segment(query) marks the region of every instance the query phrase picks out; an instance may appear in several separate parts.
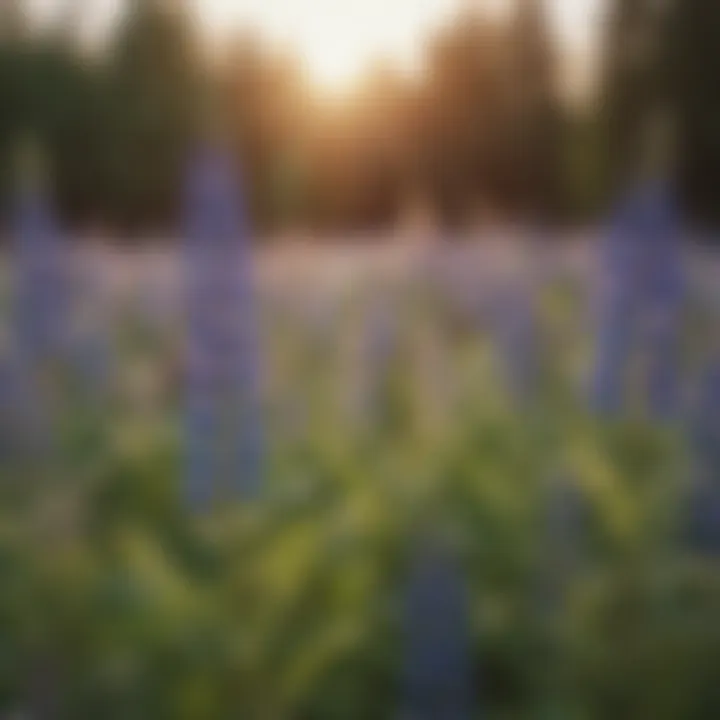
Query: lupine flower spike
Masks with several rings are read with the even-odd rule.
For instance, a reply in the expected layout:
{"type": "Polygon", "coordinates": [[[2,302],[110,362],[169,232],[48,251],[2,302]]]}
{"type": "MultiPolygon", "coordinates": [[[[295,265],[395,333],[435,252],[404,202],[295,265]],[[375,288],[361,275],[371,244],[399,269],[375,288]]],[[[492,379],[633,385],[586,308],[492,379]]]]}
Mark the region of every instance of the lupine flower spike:
{"type": "Polygon", "coordinates": [[[678,216],[671,191],[664,183],[654,182],[642,186],[616,214],[611,231],[606,235],[601,258],[598,314],[599,318],[597,358],[591,400],[594,410],[604,415],[614,415],[622,411],[625,405],[625,382],[630,359],[636,346],[644,349],[647,363],[645,395],[648,412],[655,419],[668,420],[676,414],[679,396],[679,376],[677,370],[677,336],[683,291],[683,270],[678,216]]]}
{"type": "Polygon", "coordinates": [[[257,366],[258,341],[256,336],[248,233],[241,193],[227,148],[216,140],[208,140],[197,152],[190,165],[186,191],[186,266],[188,327],[187,500],[194,510],[205,509],[218,492],[245,498],[256,496],[260,487],[261,435],[259,408],[257,366]]]}
{"type": "Polygon", "coordinates": [[[48,419],[52,417],[53,391],[53,379],[65,354],[67,337],[68,285],[61,238],[47,194],[46,173],[38,146],[29,142],[21,147],[19,158],[18,190],[14,212],[14,258],[15,280],[14,303],[14,355],[21,407],[20,417],[28,420],[31,446],[44,446],[50,441],[48,419]]]}

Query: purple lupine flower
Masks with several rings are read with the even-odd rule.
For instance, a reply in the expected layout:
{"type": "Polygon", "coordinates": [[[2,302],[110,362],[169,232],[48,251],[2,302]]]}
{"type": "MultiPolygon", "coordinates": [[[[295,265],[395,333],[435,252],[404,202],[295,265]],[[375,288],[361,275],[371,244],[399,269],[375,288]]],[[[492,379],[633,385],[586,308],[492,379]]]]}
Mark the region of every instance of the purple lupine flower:
{"type": "Polygon", "coordinates": [[[185,247],[188,321],[187,500],[194,509],[206,507],[218,491],[231,491],[243,497],[254,496],[259,490],[262,448],[260,423],[257,355],[259,350],[255,324],[248,234],[240,192],[228,153],[220,147],[205,145],[191,161],[186,192],[186,243],[185,247]]]}
{"type": "Polygon", "coordinates": [[[51,443],[52,399],[48,393],[48,380],[56,371],[67,350],[67,329],[69,290],[63,243],[36,158],[28,154],[20,176],[14,211],[13,234],[14,243],[13,354],[13,372],[18,389],[16,395],[19,405],[17,415],[26,432],[28,446],[36,449],[47,448],[51,443]]]}
{"type": "Polygon", "coordinates": [[[460,570],[448,552],[435,544],[425,543],[419,549],[412,568],[408,586],[405,622],[406,640],[404,670],[400,718],[411,720],[463,720],[473,716],[473,677],[467,591],[460,570]]]}
{"type": "Polygon", "coordinates": [[[654,418],[667,419],[673,415],[677,405],[679,380],[676,365],[677,330],[682,298],[683,274],[678,215],[671,191],[663,183],[652,183],[637,190],[615,215],[610,231],[606,234],[601,253],[600,276],[598,347],[590,402],[596,411],[608,415],[616,414],[623,409],[625,377],[630,357],[636,345],[643,345],[648,355],[646,398],[649,411],[654,418]]]}
{"type": "Polygon", "coordinates": [[[64,348],[67,327],[68,285],[61,238],[49,200],[45,193],[41,182],[31,180],[20,184],[14,216],[15,263],[16,279],[15,312],[15,335],[18,353],[22,363],[34,366],[59,358],[64,348]]]}

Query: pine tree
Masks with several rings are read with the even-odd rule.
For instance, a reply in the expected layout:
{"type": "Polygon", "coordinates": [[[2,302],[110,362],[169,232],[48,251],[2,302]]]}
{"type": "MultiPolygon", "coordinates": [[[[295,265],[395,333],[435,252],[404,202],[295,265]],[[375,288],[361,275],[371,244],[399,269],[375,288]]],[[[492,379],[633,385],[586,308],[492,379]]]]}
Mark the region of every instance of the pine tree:
{"type": "Polygon", "coordinates": [[[109,127],[109,193],[113,203],[122,208],[122,219],[127,226],[160,226],[177,214],[176,199],[179,194],[187,152],[196,122],[197,86],[199,65],[191,19],[185,2],[169,3],[165,0],[130,0],[127,13],[114,40],[110,65],[107,116],[109,127]]]}
{"type": "Polygon", "coordinates": [[[716,224],[720,221],[720,126],[717,121],[720,116],[720,92],[718,87],[720,66],[720,4],[711,0],[673,0],[668,10],[666,32],[663,37],[665,53],[663,69],[669,97],[675,112],[678,144],[678,178],[685,205],[694,219],[716,224]]]}
{"type": "Polygon", "coordinates": [[[668,91],[667,74],[667,26],[666,3],[656,0],[612,0],[606,20],[604,43],[604,61],[602,85],[602,103],[604,111],[612,179],[615,186],[624,187],[635,179],[639,165],[644,161],[641,156],[644,147],[643,136],[650,121],[659,108],[674,110],[668,91]]]}
{"type": "Polygon", "coordinates": [[[551,218],[558,209],[560,166],[560,137],[561,107],[558,95],[553,46],[550,35],[546,10],[542,0],[518,0],[512,31],[513,72],[515,96],[514,109],[518,139],[514,166],[517,200],[524,218],[533,221],[545,221],[551,218]]]}

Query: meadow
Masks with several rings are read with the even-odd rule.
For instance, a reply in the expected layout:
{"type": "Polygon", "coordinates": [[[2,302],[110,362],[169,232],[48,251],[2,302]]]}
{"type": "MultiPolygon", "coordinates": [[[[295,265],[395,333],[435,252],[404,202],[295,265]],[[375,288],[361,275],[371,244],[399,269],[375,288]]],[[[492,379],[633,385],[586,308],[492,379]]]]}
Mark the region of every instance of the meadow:
{"type": "MultiPolygon", "coordinates": [[[[628,387],[630,411],[614,419],[600,418],[588,407],[586,387],[595,351],[592,244],[581,240],[522,253],[513,243],[471,243],[427,249],[307,249],[265,251],[256,263],[255,292],[262,388],[263,487],[257,498],[240,500],[230,487],[217,488],[211,511],[193,514],[184,501],[184,324],[179,263],[167,249],[86,259],[81,309],[73,327],[75,360],[49,369],[41,413],[48,436],[26,438],[24,416],[3,412],[0,502],[0,717],[299,720],[376,720],[399,717],[406,661],[407,570],[429,536],[451,549],[467,598],[476,718],[706,720],[720,707],[716,669],[720,660],[720,577],[713,557],[692,551],[688,544],[689,492],[695,466],[692,439],[700,376],[713,355],[719,300],[714,293],[717,261],[709,250],[687,250],[691,292],[682,316],[681,366],[684,410],[673,422],[653,422],[632,395],[642,377],[642,357],[628,387]]],[[[11,345],[5,343],[0,384],[6,409],[15,408],[11,345]]]]}

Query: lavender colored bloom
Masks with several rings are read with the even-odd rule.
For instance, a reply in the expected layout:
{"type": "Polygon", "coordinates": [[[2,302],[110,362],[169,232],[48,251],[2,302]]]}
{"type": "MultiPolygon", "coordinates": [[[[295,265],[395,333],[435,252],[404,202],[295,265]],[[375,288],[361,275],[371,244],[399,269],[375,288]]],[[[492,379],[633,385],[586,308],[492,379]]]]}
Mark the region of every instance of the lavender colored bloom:
{"type": "Polygon", "coordinates": [[[61,238],[48,200],[39,184],[21,186],[15,209],[14,235],[15,243],[16,294],[15,303],[15,329],[17,348],[21,362],[35,368],[40,363],[59,358],[62,353],[67,335],[68,285],[61,238]]]}
{"type": "Polygon", "coordinates": [[[406,619],[406,657],[404,671],[403,693],[400,717],[409,720],[462,720],[473,715],[473,681],[469,623],[466,590],[460,571],[446,552],[437,546],[426,545],[419,550],[412,569],[407,594],[406,619]]]}
{"type": "Polygon", "coordinates": [[[197,153],[190,166],[186,196],[186,242],[185,246],[188,326],[187,497],[189,504],[196,509],[205,508],[217,491],[232,492],[244,497],[254,496],[259,490],[262,443],[260,423],[257,355],[259,351],[255,325],[248,234],[240,193],[228,155],[218,147],[205,146],[197,153]]]}
{"type": "MultiPolygon", "coordinates": [[[[33,457],[44,454],[52,444],[52,401],[49,380],[57,370],[62,360],[66,360],[69,300],[69,288],[63,243],[49,199],[46,194],[40,177],[28,174],[20,180],[14,208],[13,229],[14,248],[13,351],[9,366],[16,386],[14,393],[14,413],[21,428],[23,448],[31,451],[33,457]]],[[[28,165],[24,170],[36,170],[28,165]]]]}
{"type": "Polygon", "coordinates": [[[623,409],[625,377],[629,361],[636,344],[642,345],[648,356],[647,385],[646,389],[648,409],[653,417],[661,419],[672,417],[677,406],[679,380],[676,355],[678,323],[683,293],[683,268],[680,241],[680,220],[671,191],[663,184],[651,184],[634,193],[616,213],[601,250],[598,347],[590,402],[596,411],[608,415],[616,414],[623,409]]]}

